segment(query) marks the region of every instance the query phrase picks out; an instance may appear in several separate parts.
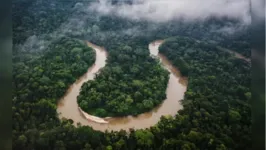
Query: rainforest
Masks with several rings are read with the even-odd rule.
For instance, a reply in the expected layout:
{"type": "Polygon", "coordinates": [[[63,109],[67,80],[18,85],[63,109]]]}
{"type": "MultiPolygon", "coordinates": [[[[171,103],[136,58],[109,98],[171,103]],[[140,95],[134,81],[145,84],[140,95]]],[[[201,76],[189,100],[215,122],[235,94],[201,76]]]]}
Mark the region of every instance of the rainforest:
{"type": "Polygon", "coordinates": [[[164,150],[240,150],[251,149],[251,65],[250,24],[249,3],[245,0],[234,2],[204,0],[200,2],[194,1],[174,0],[129,0],[125,1],[113,0],[68,1],[56,0],[14,0],[12,4],[13,32],[13,60],[12,133],[12,149],[17,150],[139,150],[159,149],[164,150]]]}

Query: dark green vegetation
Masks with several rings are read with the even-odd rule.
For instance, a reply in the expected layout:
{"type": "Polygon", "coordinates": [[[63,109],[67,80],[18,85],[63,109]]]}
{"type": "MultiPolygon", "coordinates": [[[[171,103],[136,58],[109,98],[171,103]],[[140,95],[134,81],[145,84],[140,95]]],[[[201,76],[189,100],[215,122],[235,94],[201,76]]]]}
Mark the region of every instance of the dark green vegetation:
{"type": "MultiPolygon", "coordinates": [[[[15,50],[20,53],[14,53],[13,68],[14,93],[12,102],[13,106],[13,129],[12,142],[14,150],[29,150],[33,149],[40,150],[76,150],[129,149],[133,150],[138,149],[175,149],[194,150],[199,149],[218,150],[233,149],[240,150],[251,149],[250,112],[249,102],[250,98],[250,66],[244,61],[232,57],[227,53],[216,49],[208,44],[198,44],[188,38],[169,39],[160,50],[177,66],[182,68],[182,74],[187,74],[189,79],[188,90],[183,101],[184,109],[179,114],[172,118],[163,117],[157,125],[149,129],[132,131],[128,135],[125,131],[106,133],[95,131],[89,127],[74,127],[71,120],[58,120],[56,112],[56,102],[64,93],[68,86],[84,73],[93,62],[93,53],[89,54],[89,61],[82,55],[80,49],[92,52],[89,48],[75,40],[68,39],[52,41],[52,45],[39,55],[21,52],[19,48],[15,50]],[[80,54],[81,61],[71,54],[72,49],[76,54],[80,54]],[[75,46],[79,50],[73,50],[75,46]]],[[[84,16],[88,17],[85,28],[78,28],[86,36],[80,37],[105,47],[109,52],[109,56],[119,53],[125,58],[132,60],[136,58],[135,63],[140,64],[137,60],[147,56],[148,43],[154,40],[178,35],[187,36],[209,42],[211,40],[226,47],[239,38],[230,39],[226,36],[209,32],[210,25],[214,24],[222,27],[225,20],[218,21],[214,19],[209,22],[189,24],[179,23],[175,21],[159,25],[158,28],[152,29],[154,23],[140,22],[134,22],[111,16],[100,16],[96,14],[82,14],[77,17],[81,22],[84,16]],[[119,31],[137,26],[140,32],[131,31],[133,34],[123,34],[119,31]],[[132,48],[130,56],[122,50],[128,46],[132,48]],[[92,32],[85,32],[88,27],[92,32]],[[145,51],[140,53],[137,49],[145,51]]],[[[52,1],[72,8],[66,9],[60,5],[55,5],[55,11],[50,11],[50,1],[30,0],[14,1],[13,16],[15,12],[17,17],[13,17],[14,45],[24,42],[29,36],[52,32],[65,20],[63,13],[68,17],[73,9],[74,4],[70,1],[52,1]],[[42,16],[38,8],[42,8],[48,15],[42,16]],[[61,9],[65,9],[55,17],[48,13],[56,14],[61,9]],[[36,17],[25,17],[29,14],[36,17]],[[41,19],[48,23],[42,24],[41,19]],[[28,18],[21,22],[21,18],[28,18]]],[[[117,64],[118,58],[114,57],[109,57],[107,62],[113,65],[107,66],[112,74],[118,67],[123,68],[132,62],[117,64]]],[[[130,67],[127,71],[129,76],[133,78],[130,67]]],[[[241,51],[241,49],[230,47],[234,50],[241,51]]],[[[100,78],[96,81],[108,80],[100,78]]],[[[247,46],[241,47],[250,50],[247,46]]],[[[100,74],[98,76],[107,77],[100,74]]]]}
{"type": "Polygon", "coordinates": [[[151,109],[161,103],[166,97],[165,93],[168,81],[168,71],[162,68],[158,60],[152,58],[149,54],[147,45],[143,46],[139,43],[133,42],[128,45],[122,44],[114,45],[116,46],[109,51],[107,66],[105,66],[97,76],[96,79],[83,84],[82,89],[78,98],[78,102],[81,108],[91,114],[103,117],[112,116],[135,115],[151,109]]]}
{"type": "Polygon", "coordinates": [[[249,58],[251,57],[251,29],[250,27],[246,27],[240,31],[235,31],[235,33],[231,33],[234,31],[234,28],[228,33],[224,31],[219,31],[220,28],[232,28],[225,25],[229,22],[238,26],[237,22],[228,18],[208,18],[206,21],[202,22],[185,23],[178,21],[173,21],[163,25],[159,27],[158,31],[154,31],[152,37],[157,37],[157,39],[164,39],[169,37],[178,35],[181,36],[189,37],[203,41],[213,44],[222,46],[223,47],[239,53],[249,58]],[[213,29],[214,27],[218,30],[213,29]]]}
{"type": "Polygon", "coordinates": [[[44,99],[41,101],[45,101],[45,99],[50,99],[54,102],[64,94],[66,90],[76,79],[84,74],[90,66],[94,63],[95,59],[95,52],[91,48],[87,47],[86,43],[78,40],[74,40],[69,38],[62,38],[50,45],[43,55],[38,58],[34,59],[29,58],[21,62],[19,57],[13,57],[14,65],[14,71],[13,75],[14,81],[14,94],[16,98],[23,101],[25,100],[33,102],[39,99],[44,99]]]}
{"type": "MultiPolygon", "coordinates": [[[[248,58],[251,58],[251,41],[250,37],[251,33],[249,32],[245,32],[241,34],[236,37],[231,37],[222,41],[220,45],[226,48],[230,49],[239,53],[248,58]]],[[[250,31],[250,30],[251,29],[247,30],[250,31]]]]}
{"type": "Polygon", "coordinates": [[[58,119],[56,116],[56,103],[59,98],[63,96],[69,86],[74,83],[75,80],[86,72],[89,66],[93,64],[95,60],[95,53],[91,48],[87,47],[86,43],[81,41],[68,38],[62,38],[50,45],[43,55],[37,58],[23,58],[25,59],[22,63],[19,56],[14,56],[13,60],[14,64],[13,69],[13,90],[14,97],[12,102],[14,107],[12,107],[14,124],[13,125],[13,136],[18,138],[18,140],[13,141],[15,148],[23,147],[27,145],[25,135],[20,135],[26,131],[24,130],[31,129],[27,132],[38,132],[52,128],[59,123],[58,119]]]}
{"type": "MultiPolygon", "coordinates": [[[[243,60],[236,59],[225,52],[219,50],[212,46],[205,43],[198,43],[190,38],[175,37],[168,40],[159,48],[160,52],[166,56],[178,67],[186,74],[188,74],[189,80],[187,92],[183,101],[184,109],[179,112],[181,116],[188,116],[190,124],[191,132],[195,135],[199,135],[199,143],[203,144],[204,134],[210,136],[215,135],[216,142],[224,143],[219,146],[233,147],[235,149],[246,149],[250,148],[251,142],[251,108],[249,104],[251,101],[251,92],[250,87],[251,83],[250,68],[250,64],[249,64],[243,60]]],[[[200,148],[204,149],[205,147],[200,148]]]]}
{"type": "Polygon", "coordinates": [[[72,120],[66,120],[60,123],[55,116],[55,110],[54,103],[50,103],[49,99],[45,100],[40,100],[36,103],[31,103],[15,101],[19,107],[14,109],[14,119],[17,120],[13,128],[14,144],[13,142],[14,149],[28,149],[34,147],[38,149],[131,149],[176,149],[225,149],[229,148],[236,149],[246,149],[250,148],[250,119],[250,106],[247,104],[250,99],[250,91],[249,87],[250,81],[250,66],[244,61],[233,58],[228,53],[218,50],[210,45],[200,44],[188,38],[173,38],[168,40],[160,47],[160,51],[166,55],[175,64],[174,58],[179,58],[187,64],[189,80],[188,90],[183,101],[184,109],[180,111],[178,116],[169,118],[163,117],[157,125],[149,129],[136,131],[132,130],[128,137],[124,131],[108,133],[102,133],[94,131],[88,127],[80,127],[76,128],[71,125],[72,120]],[[31,116],[29,120],[25,116],[31,116]],[[24,122],[27,120],[30,124],[24,122]],[[38,119],[34,117],[38,115],[38,119]]]}
{"type": "Polygon", "coordinates": [[[27,37],[34,35],[40,35],[46,33],[52,32],[53,31],[62,23],[67,20],[67,16],[72,12],[69,12],[70,8],[74,5],[75,5],[75,1],[70,1],[67,3],[63,2],[65,1],[41,0],[32,1],[28,0],[15,0],[14,2],[13,0],[12,11],[13,9],[12,16],[13,20],[17,20],[13,22],[13,31],[15,34],[13,35],[14,43],[19,43],[24,42],[27,37]]]}

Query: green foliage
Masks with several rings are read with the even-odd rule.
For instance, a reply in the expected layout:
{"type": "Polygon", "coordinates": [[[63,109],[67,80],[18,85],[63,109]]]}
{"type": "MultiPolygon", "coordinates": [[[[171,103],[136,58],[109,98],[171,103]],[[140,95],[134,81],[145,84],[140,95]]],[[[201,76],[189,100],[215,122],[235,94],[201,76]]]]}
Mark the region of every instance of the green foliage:
{"type": "Polygon", "coordinates": [[[239,53],[248,58],[251,58],[251,44],[250,39],[251,41],[250,37],[251,33],[249,32],[245,32],[243,33],[237,37],[236,38],[232,38],[232,37],[228,39],[223,40],[223,42],[221,44],[222,46],[233,50],[239,53]]]}
{"type": "Polygon", "coordinates": [[[109,146],[106,147],[106,150],[114,150],[111,148],[113,147],[109,145],[109,146]]]}
{"type": "Polygon", "coordinates": [[[36,35],[41,35],[41,34],[53,32],[58,27],[65,21],[66,21],[70,12],[73,11],[73,5],[75,4],[75,0],[67,2],[67,3],[62,1],[46,0],[45,1],[39,0],[15,0],[12,6],[12,17],[15,21],[13,23],[13,30],[15,33],[13,37],[14,41],[14,43],[21,43],[25,41],[29,36],[36,35]]]}
{"type": "MultiPolygon", "coordinates": [[[[56,115],[55,107],[56,101],[65,91],[57,87],[63,87],[63,82],[66,89],[77,78],[82,74],[74,76],[72,66],[67,64],[69,60],[72,63],[79,63],[72,57],[68,58],[63,51],[57,53],[57,48],[50,49],[54,53],[46,52],[42,57],[30,62],[15,62],[14,84],[15,90],[15,95],[13,99],[13,119],[15,122],[13,125],[13,148],[21,150],[34,149],[84,149],[84,150],[95,149],[185,149],[189,150],[198,149],[220,150],[225,149],[249,149],[251,146],[251,130],[250,105],[247,103],[251,100],[250,87],[250,65],[243,61],[235,59],[229,54],[205,43],[198,43],[191,39],[178,37],[167,40],[160,48],[160,52],[169,58],[173,64],[179,66],[175,61],[180,62],[177,58],[181,58],[187,65],[189,82],[187,91],[182,102],[184,108],[174,117],[162,117],[158,124],[149,129],[133,131],[132,129],[128,136],[124,131],[103,133],[93,130],[87,126],[75,128],[72,124],[73,120],[62,120],[60,123],[56,115]],[[56,56],[61,56],[62,60],[56,60],[56,56]],[[50,71],[53,74],[46,73],[50,71]],[[50,63],[43,63],[46,61],[50,63]]],[[[135,103],[138,108],[146,109],[154,107],[154,100],[145,96],[151,95],[148,87],[145,83],[162,85],[155,80],[166,78],[163,84],[167,85],[167,78],[157,76],[160,70],[160,66],[152,69],[157,70],[156,75],[149,78],[144,81],[135,74],[137,72],[146,72],[140,68],[145,66],[147,62],[143,63],[141,67],[137,65],[133,67],[129,65],[127,69],[123,69],[128,63],[116,64],[116,59],[120,53],[124,55],[120,60],[129,59],[133,59],[134,53],[143,54],[135,58],[146,57],[152,64],[146,66],[154,66],[159,65],[153,62],[154,60],[137,50],[132,53],[129,47],[122,49],[128,52],[124,54],[122,50],[117,54],[114,44],[109,43],[109,48],[114,50],[109,51],[108,65],[97,76],[95,80],[83,85],[81,94],[85,91],[89,90],[92,95],[79,103],[81,107],[90,107],[92,108],[102,102],[105,92],[113,92],[105,95],[118,101],[113,101],[107,104],[115,107],[117,111],[122,112],[130,110],[130,105],[135,103]],[[135,89],[130,94],[126,94],[129,88],[135,89]],[[106,82],[113,84],[111,89],[106,82]],[[94,103],[87,103],[93,98],[94,103]]],[[[107,110],[103,107],[94,110],[100,116],[106,116],[107,110]]],[[[74,47],[61,48],[61,49],[72,51],[74,47]]],[[[160,88],[156,92],[165,92],[165,89],[160,88]]],[[[84,69],[93,63],[82,65],[84,69]]],[[[137,45],[141,45],[141,43],[133,43],[137,45]]],[[[76,49],[75,53],[81,51],[76,49]]],[[[139,64],[135,59],[134,63],[139,64]]],[[[142,51],[148,53],[146,49],[142,51]]],[[[63,41],[60,45],[64,45],[63,41]]],[[[147,67],[146,70],[151,71],[147,67]]]]}
{"type": "Polygon", "coordinates": [[[23,148],[25,146],[27,141],[27,137],[25,135],[21,135],[18,137],[18,141],[17,141],[19,145],[21,145],[23,148]]]}
{"type": "Polygon", "coordinates": [[[79,106],[84,110],[95,115],[103,117],[110,116],[116,116],[135,115],[150,110],[162,102],[166,97],[165,93],[168,81],[168,72],[162,68],[160,63],[156,60],[150,57],[148,51],[145,47],[148,43],[143,44],[133,40],[129,40],[123,44],[109,44],[113,47],[107,45],[106,48],[109,52],[107,65],[98,73],[95,79],[89,81],[83,85],[78,99],[79,106]]]}
{"type": "Polygon", "coordinates": [[[241,120],[241,116],[238,111],[230,110],[229,113],[229,122],[234,123],[239,122],[241,120]]]}
{"type": "Polygon", "coordinates": [[[107,113],[105,109],[101,108],[99,108],[95,110],[95,115],[102,117],[106,116],[107,113]]]}
{"type": "Polygon", "coordinates": [[[145,147],[149,147],[153,144],[154,136],[150,131],[146,130],[142,131],[143,130],[137,130],[135,133],[136,138],[137,140],[137,144],[138,144],[145,147]]]}
{"type": "MultiPolygon", "coordinates": [[[[217,49],[215,45],[211,45],[203,42],[197,42],[191,38],[175,37],[167,40],[159,48],[160,52],[166,56],[178,67],[182,66],[182,62],[177,58],[181,58],[188,64],[188,77],[189,81],[188,88],[183,101],[184,109],[179,111],[179,115],[184,116],[188,116],[188,122],[184,120],[175,127],[176,129],[169,130],[174,133],[180,132],[187,133],[186,139],[205,150],[207,147],[213,149],[226,149],[234,145],[233,149],[245,149],[251,146],[251,109],[249,103],[251,98],[250,89],[251,80],[250,71],[250,64],[246,61],[235,58],[227,52],[217,49]],[[207,139],[211,140],[208,145],[204,145],[207,139]],[[178,125],[183,125],[187,128],[182,128],[178,125]],[[204,134],[208,132],[208,136],[204,134]]],[[[159,124],[165,125],[162,121],[159,124]]],[[[190,146],[186,145],[187,149],[190,146]]]]}
{"type": "MultiPolygon", "coordinates": [[[[56,101],[65,93],[67,88],[91,66],[95,59],[92,50],[76,40],[64,39],[55,42],[44,52],[27,53],[14,48],[13,58],[13,97],[12,101],[13,107],[12,142],[14,150],[27,150],[31,149],[44,150],[56,149],[79,150],[124,149],[172,149],[193,150],[197,149],[216,150],[233,149],[240,150],[251,149],[251,112],[249,103],[251,99],[250,88],[250,66],[243,61],[235,59],[229,54],[219,51],[208,44],[200,44],[189,38],[180,38],[168,39],[160,48],[160,52],[169,58],[173,64],[182,70],[182,75],[187,75],[189,80],[187,92],[182,103],[184,107],[175,117],[162,117],[159,123],[149,129],[135,131],[131,130],[127,135],[124,131],[100,133],[87,126],[73,127],[73,120],[59,120],[56,111],[56,101]]],[[[159,103],[164,99],[165,87],[167,83],[166,73],[162,73],[161,67],[148,56],[147,46],[149,41],[179,35],[187,36],[206,41],[216,43],[222,46],[236,51],[248,57],[250,56],[250,37],[248,33],[227,36],[222,33],[214,33],[209,29],[214,25],[221,28],[228,23],[235,23],[225,18],[221,19],[211,18],[202,23],[197,21],[189,24],[177,21],[173,21],[157,26],[153,23],[138,21],[133,21],[118,17],[94,14],[90,12],[86,14],[81,11],[79,16],[89,16],[89,20],[80,20],[85,22],[85,29],[80,27],[80,31],[89,40],[105,47],[109,52],[108,64],[96,78],[83,87],[84,94],[91,94],[90,98],[79,101],[79,105],[86,110],[109,100],[108,109],[98,107],[100,114],[106,110],[113,109],[122,114],[129,112],[135,114],[140,113],[140,108],[145,111],[159,103]],[[139,29],[145,35],[141,35],[133,30],[130,35],[120,33],[135,28],[139,29]],[[154,85],[157,89],[151,89],[154,85]],[[92,99],[96,103],[91,103],[92,99]]],[[[35,35],[37,36],[55,31],[61,24],[67,20],[74,10],[74,4],[78,1],[32,0],[14,0],[12,8],[14,47],[22,43],[29,37],[35,35]]],[[[82,17],[76,16],[79,20],[82,17]]]]}
{"type": "Polygon", "coordinates": [[[95,60],[95,54],[93,50],[85,45],[85,43],[81,44],[79,40],[73,40],[69,38],[62,38],[50,45],[41,58],[31,62],[19,62],[14,64],[14,76],[15,94],[22,100],[30,99],[33,101],[43,98],[57,99],[61,97],[64,93],[70,84],[74,82],[76,78],[80,77],[84,73],[85,73],[89,66],[93,64],[95,60]],[[68,54],[74,49],[79,49],[79,51],[76,51],[76,55],[80,56],[79,60],[75,59],[73,56],[68,54]]]}
{"type": "MultiPolygon", "coordinates": [[[[25,149],[32,149],[26,143],[31,142],[29,143],[37,142],[37,147],[39,146],[44,148],[48,141],[42,138],[38,138],[33,141],[27,135],[19,134],[25,132],[31,129],[47,130],[52,128],[60,123],[56,114],[56,103],[63,95],[68,87],[79,77],[87,71],[88,67],[94,63],[95,59],[95,52],[90,48],[88,48],[86,44],[74,39],[66,38],[62,38],[50,45],[50,47],[46,50],[42,56],[32,61],[27,61],[23,62],[17,61],[16,56],[14,58],[14,66],[13,85],[14,89],[13,108],[13,121],[14,119],[13,129],[14,137],[18,136],[19,137],[14,139],[17,143],[14,148],[25,147],[25,149]],[[73,59],[73,55],[69,55],[72,49],[77,49],[76,54],[80,56],[80,60],[73,59]],[[76,64],[78,68],[74,68],[71,64],[76,64]]],[[[57,141],[54,146],[58,149],[66,149],[65,143],[62,141],[57,141]]]]}

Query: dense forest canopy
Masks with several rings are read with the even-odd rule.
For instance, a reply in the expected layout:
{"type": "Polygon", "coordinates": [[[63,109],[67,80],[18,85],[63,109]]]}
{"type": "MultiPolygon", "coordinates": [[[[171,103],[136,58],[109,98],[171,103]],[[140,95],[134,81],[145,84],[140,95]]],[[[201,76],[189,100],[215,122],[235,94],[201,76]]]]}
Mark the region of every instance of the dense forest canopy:
{"type": "MultiPolygon", "coordinates": [[[[121,17],[96,11],[90,7],[94,1],[82,1],[42,0],[14,0],[13,5],[13,71],[13,86],[14,91],[12,103],[13,119],[13,150],[43,149],[47,150],[51,149],[70,150],[75,149],[79,150],[122,149],[207,149],[214,150],[237,149],[242,150],[251,148],[250,83],[250,64],[234,57],[226,52],[218,50],[215,46],[222,46],[238,52],[250,58],[250,44],[249,25],[243,25],[237,20],[227,17],[209,17],[203,21],[199,20],[191,22],[187,22],[180,20],[171,20],[167,22],[154,22],[147,20],[132,20],[126,17],[121,17]],[[98,132],[87,126],[74,127],[71,119],[58,120],[56,109],[57,102],[64,94],[69,86],[86,71],[95,62],[95,52],[82,41],[87,40],[105,47],[109,53],[106,67],[97,75],[96,80],[87,82],[82,88],[81,94],[78,99],[81,106],[85,110],[91,108],[104,108],[106,112],[96,109],[92,112],[99,116],[137,114],[150,109],[161,102],[165,97],[165,90],[168,79],[168,73],[160,67],[159,63],[148,55],[148,44],[154,40],[168,38],[160,48],[160,53],[164,54],[175,66],[179,68],[183,75],[188,77],[188,88],[182,103],[184,108],[178,112],[175,117],[162,117],[158,124],[148,129],[114,132],[98,132]],[[89,102],[93,99],[97,100],[103,98],[107,100],[95,105],[89,102]],[[109,103],[117,108],[113,109],[107,107],[109,103]],[[156,88],[156,93],[150,93],[151,88],[156,88]],[[204,41],[200,43],[193,39],[204,41]],[[91,98],[87,99],[88,94],[91,98]]],[[[124,5],[113,0],[112,5],[124,5]]],[[[134,5],[130,1],[127,5],[134,5]]]]}
{"type": "Polygon", "coordinates": [[[143,44],[138,42],[128,41],[121,44],[115,45],[112,47],[106,47],[110,48],[107,65],[104,69],[102,69],[95,79],[84,84],[78,98],[78,102],[81,108],[86,111],[97,116],[105,117],[108,116],[113,116],[136,115],[142,112],[144,112],[153,108],[162,102],[166,97],[165,93],[168,81],[168,72],[160,65],[159,61],[149,56],[149,52],[147,48],[148,43],[143,44]]]}
{"type": "Polygon", "coordinates": [[[184,100],[183,101],[184,109],[180,111],[181,115],[187,114],[192,120],[192,126],[196,125],[205,132],[218,127],[216,125],[220,124],[224,126],[218,128],[216,135],[224,136],[231,140],[226,142],[240,141],[240,143],[235,145],[234,149],[246,149],[247,143],[251,143],[250,139],[251,131],[251,109],[249,104],[251,99],[251,91],[250,87],[251,83],[250,68],[250,64],[246,61],[237,59],[231,56],[227,53],[219,50],[211,45],[197,42],[190,38],[175,37],[167,40],[160,47],[160,52],[166,56],[179,68],[180,68],[182,73],[188,75],[189,79],[188,89],[184,100]],[[204,123],[206,120],[214,123],[213,125],[204,123]],[[195,118],[192,117],[194,113],[195,118]],[[203,121],[202,124],[199,122],[203,121]],[[198,119],[199,117],[203,119],[198,119]]]}
{"type": "Polygon", "coordinates": [[[63,96],[67,89],[78,77],[82,76],[95,61],[95,52],[82,41],[64,37],[51,44],[42,56],[21,61],[19,57],[14,57],[13,61],[14,63],[13,84],[14,94],[12,111],[13,109],[13,119],[18,121],[13,125],[14,135],[28,128],[35,128],[39,129],[46,128],[51,124],[58,123],[58,119],[56,117],[56,102],[63,96]]]}

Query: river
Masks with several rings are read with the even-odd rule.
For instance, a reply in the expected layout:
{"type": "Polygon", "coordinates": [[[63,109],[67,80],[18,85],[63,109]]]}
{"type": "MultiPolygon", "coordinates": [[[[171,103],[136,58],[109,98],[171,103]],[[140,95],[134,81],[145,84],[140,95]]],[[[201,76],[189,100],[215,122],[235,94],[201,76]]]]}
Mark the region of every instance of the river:
{"type": "Polygon", "coordinates": [[[94,65],[88,69],[87,73],[74,83],[68,90],[63,98],[59,101],[57,109],[60,118],[65,118],[74,120],[74,125],[78,125],[76,124],[79,123],[84,126],[91,126],[93,129],[102,131],[109,130],[118,131],[122,129],[127,131],[131,128],[138,129],[143,129],[148,128],[156,124],[160,120],[161,116],[165,115],[169,115],[174,116],[178,110],[182,109],[182,105],[180,104],[180,100],[183,99],[186,90],[187,84],[187,80],[185,77],[181,77],[180,72],[168,61],[166,57],[158,53],[158,49],[160,45],[163,41],[159,40],[153,42],[149,44],[149,51],[151,56],[157,57],[165,68],[170,72],[170,76],[166,93],[167,98],[160,105],[148,112],[141,114],[137,116],[115,117],[109,118],[101,118],[95,117],[85,113],[85,116],[79,109],[77,102],[77,97],[79,94],[80,89],[83,83],[89,80],[93,80],[95,75],[100,69],[104,67],[106,63],[107,53],[105,49],[88,42],[88,46],[92,47],[96,53],[96,60],[94,65]],[[90,120],[86,119],[85,117],[92,119],[90,120]]]}

